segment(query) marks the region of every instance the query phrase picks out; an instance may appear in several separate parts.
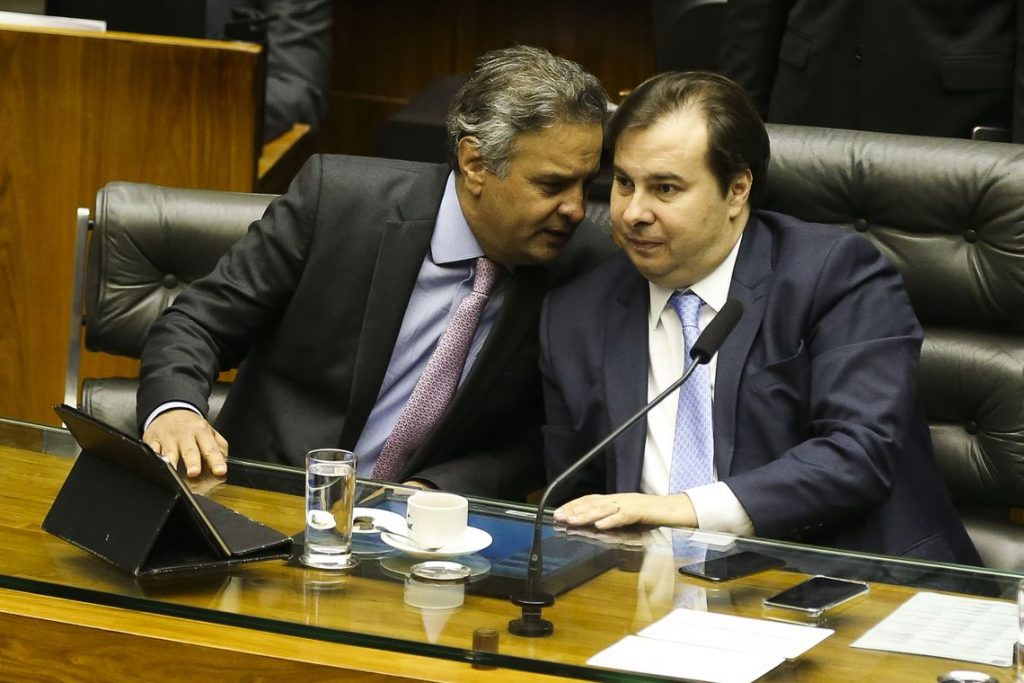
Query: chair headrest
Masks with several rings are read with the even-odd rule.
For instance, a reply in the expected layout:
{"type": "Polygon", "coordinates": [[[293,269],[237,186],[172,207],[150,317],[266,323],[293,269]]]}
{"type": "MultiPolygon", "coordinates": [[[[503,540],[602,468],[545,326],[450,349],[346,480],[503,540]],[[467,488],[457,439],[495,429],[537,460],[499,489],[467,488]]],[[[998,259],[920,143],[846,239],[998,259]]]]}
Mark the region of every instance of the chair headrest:
{"type": "Polygon", "coordinates": [[[111,181],[97,193],[94,231],[89,248],[86,291],[86,346],[91,349],[135,357],[139,356],[150,324],[188,283],[209,273],[228,248],[244,234],[251,223],[262,216],[273,195],[170,188],[146,184],[111,181]]]}
{"type": "Polygon", "coordinates": [[[768,128],[772,151],[765,207],[812,221],[837,224],[859,231],[873,241],[900,269],[915,310],[922,323],[1024,331],[1024,145],[771,124],[768,128]]]}

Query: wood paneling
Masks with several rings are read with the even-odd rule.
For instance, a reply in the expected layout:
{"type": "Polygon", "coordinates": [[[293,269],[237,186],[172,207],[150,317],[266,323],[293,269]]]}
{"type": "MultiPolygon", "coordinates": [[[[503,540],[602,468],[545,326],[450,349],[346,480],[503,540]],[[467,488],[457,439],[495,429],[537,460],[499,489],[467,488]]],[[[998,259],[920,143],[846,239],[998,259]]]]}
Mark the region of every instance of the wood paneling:
{"type": "Polygon", "coordinates": [[[612,99],[654,73],[653,31],[649,3],[602,0],[523,0],[513,3],[482,0],[398,0],[386,3],[368,3],[355,0],[335,0],[334,49],[330,109],[318,146],[323,151],[360,154],[373,153],[378,127],[411,97],[445,75],[470,71],[476,58],[487,50],[517,44],[537,45],[578,62],[601,79],[612,99]]]}
{"type": "Polygon", "coordinates": [[[515,3],[490,2],[486,0],[477,0],[459,4],[464,9],[456,36],[456,71],[468,71],[477,56],[489,50],[517,44],[535,45],[546,48],[555,54],[574,60],[601,79],[610,95],[633,87],[654,72],[654,55],[649,3],[602,0],[561,0],[557,2],[542,0],[521,0],[515,3]]]}
{"type": "Polygon", "coordinates": [[[257,191],[262,193],[283,194],[294,177],[313,151],[313,146],[309,125],[296,123],[287,131],[277,138],[269,141],[262,147],[262,153],[257,165],[258,170],[257,191]]]}
{"type": "MultiPolygon", "coordinates": [[[[93,206],[96,191],[109,180],[128,180],[176,186],[248,191],[254,188],[257,150],[256,123],[263,91],[260,48],[251,45],[144,36],[0,28],[0,277],[0,414],[55,424],[51,406],[62,398],[73,257],[75,208],[93,206]]],[[[134,374],[136,363],[90,354],[83,360],[83,375],[134,374]]]]}
{"type": "Polygon", "coordinates": [[[473,3],[456,0],[433,0],[429,2],[402,0],[392,3],[372,3],[355,0],[336,0],[334,7],[334,59],[332,71],[332,90],[345,92],[406,98],[437,78],[454,70],[455,34],[458,18],[473,3]]]}

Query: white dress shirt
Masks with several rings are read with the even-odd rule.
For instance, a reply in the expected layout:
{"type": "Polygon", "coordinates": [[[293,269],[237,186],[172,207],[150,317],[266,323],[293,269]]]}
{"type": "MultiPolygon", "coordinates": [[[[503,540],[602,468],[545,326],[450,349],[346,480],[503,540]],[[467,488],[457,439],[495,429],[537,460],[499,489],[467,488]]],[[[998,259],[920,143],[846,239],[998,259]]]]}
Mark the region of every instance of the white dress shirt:
{"type": "MultiPolygon", "coordinates": [[[[677,380],[691,361],[685,353],[681,321],[668,302],[674,291],[650,282],[648,400],[652,399],[677,380]]],[[[667,495],[678,404],[678,392],[674,392],[647,415],[647,434],[641,480],[641,493],[667,495]]],[[[748,536],[754,533],[753,523],[727,484],[718,482],[685,490],[695,509],[699,528],[748,536]]],[[[699,326],[702,331],[726,302],[738,251],[742,240],[742,235],[725,260],[712,272],[689,288],[703,300],[699,315],[699,326]]],[[[713,400],[717,365],[717,353],[709,363],[710,392],[713,400]]]]}

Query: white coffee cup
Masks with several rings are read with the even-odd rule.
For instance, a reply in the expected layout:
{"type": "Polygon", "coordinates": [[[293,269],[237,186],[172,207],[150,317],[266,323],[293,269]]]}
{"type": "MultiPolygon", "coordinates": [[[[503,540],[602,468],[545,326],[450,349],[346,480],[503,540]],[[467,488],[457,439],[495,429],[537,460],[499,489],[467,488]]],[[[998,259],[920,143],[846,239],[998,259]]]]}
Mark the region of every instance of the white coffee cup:
{"type": "Polygon", "coordinates": [[[457,546],[464,539],[468,521],[468,502],[466,498],[456,494],[430,491],[422,491],[414,494],[408,498],[406,519],[409,537],[417,544],[425,548],[439,548],[447,546],[457,546]]]}

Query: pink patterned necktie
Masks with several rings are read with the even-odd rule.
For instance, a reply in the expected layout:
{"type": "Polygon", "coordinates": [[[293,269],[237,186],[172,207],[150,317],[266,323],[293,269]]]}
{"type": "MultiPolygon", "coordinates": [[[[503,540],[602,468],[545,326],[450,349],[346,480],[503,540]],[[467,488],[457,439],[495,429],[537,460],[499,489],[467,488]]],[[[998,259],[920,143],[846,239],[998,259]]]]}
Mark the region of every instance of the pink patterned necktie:
{"type": "Polygon", "coordinates": [[[472,340],[490,292],[500,272],[498,264],[485,257],[476,258],[472,290],[461,302],[436,346],[375,463],[372,474],[374,479],[392,481],[399,476],[409,456],[421,445],[447,408],[461,378],[472,340]]]}

